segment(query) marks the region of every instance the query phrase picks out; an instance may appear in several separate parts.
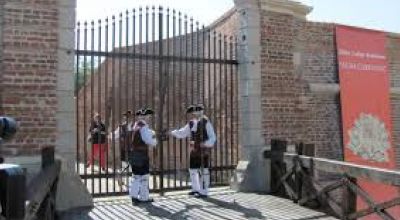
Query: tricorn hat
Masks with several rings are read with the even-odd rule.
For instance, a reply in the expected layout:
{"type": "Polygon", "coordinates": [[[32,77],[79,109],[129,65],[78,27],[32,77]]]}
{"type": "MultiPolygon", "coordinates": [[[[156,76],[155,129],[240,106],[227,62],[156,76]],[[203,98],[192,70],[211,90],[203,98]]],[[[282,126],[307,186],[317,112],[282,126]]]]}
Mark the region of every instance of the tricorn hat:
{"type": "Polygon", "coordinates": [[[199,104],[200,105],[191,105],[187,108],[186,113],[190,114],[189,113],[197,112],[205,110],[204,109],[203,105],[199,104]]]}
{"type": "Polygon", "coordinates": [[[136,112],[136,116],[140,116],[153,115],[154,113],[154,111],[152,109],[148,108],[145,108],[141,109],[136,112]]]}

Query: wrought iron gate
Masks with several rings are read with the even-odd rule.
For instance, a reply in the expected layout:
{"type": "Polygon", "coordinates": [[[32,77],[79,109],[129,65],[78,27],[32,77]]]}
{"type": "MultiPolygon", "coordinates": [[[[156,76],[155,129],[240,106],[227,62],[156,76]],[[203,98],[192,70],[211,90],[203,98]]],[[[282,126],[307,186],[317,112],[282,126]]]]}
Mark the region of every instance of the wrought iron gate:
{"type": "MultiPolygon", "coordinates": [[[[150,106],[156,113],[151,125],[158,133],[182,126],[186,123],[185,109],[188,105],[202,103],[206,108],[205,112],[213,124],[218,138],[217,143],[212,151],[211,172],[212,185],[227,185],[238,159],[238,121],[237,102],[238,98],[237,85],[238,80],[236,56],[236,40],[231,36],[226,36],[209,27],[200,27],[199,23],[177,11],[153,7],[123,12],[118,17],[90,22],[78,22],[76,32],[76,57],[75,61],[76,75],[76,110],[77,142],[76,168],[91,193],[95,196],[122,194],[127,192],[127,186],[131,174],[125,163],[119,161],[120,155],[118,145],[114,132],[121,122],[123,112],[150,106]],[[105,170],[100,169],[98,163],[88,168],[86,166],[89,159],[99,155],[92,151],[93,146],[87,139],[91,120],[97,111],[105,125],[108,137],[104,149],[104,155],[99,154],[105,161],[105,170]]],[[[171,138],[167,141],[160,141],[155,150],[151,151],[151,170],[150,189],[154,192],[162,192],[169,190],[189,188],[189,177],[187,173],[189,153],[186,140],[180,141],[171,138]]]]}

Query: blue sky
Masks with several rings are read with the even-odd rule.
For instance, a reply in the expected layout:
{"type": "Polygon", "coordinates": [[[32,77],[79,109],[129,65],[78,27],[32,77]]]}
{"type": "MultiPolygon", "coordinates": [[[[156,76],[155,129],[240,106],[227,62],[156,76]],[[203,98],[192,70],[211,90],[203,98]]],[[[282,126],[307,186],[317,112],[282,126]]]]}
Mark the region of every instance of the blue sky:
{"type": "MultiPolygon", "coordinates": [[[[318,21],[331,22],[394,32],[400,33],[400,0],[300,0],[300,2],[313,6],[314,10],[309,16],[309,20],[318,21]]],[[[233,6],[233,0],[78,0],[78,7],[77,11],[79,20],[95,20],[116,14],[127,9],[131,9],[146,5],[162,5],[181,10],[202,23],[209,24],[233,6]]]]}

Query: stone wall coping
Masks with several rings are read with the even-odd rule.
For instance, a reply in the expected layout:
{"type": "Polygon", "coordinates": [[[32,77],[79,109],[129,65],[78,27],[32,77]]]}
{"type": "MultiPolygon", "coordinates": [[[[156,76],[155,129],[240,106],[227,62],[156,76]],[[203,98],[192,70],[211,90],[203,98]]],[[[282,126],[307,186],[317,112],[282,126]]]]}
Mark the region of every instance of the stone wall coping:
{"type": "Polygon", "coordinates": [[[304,19],[306,19],[306,16],[311,12],[313,8],[311,7],[296,1],[284,0],[260,0],[261,2],[261,9],[263,10],[275,12],[279,13],[292,15],[297,18],[304,19]]]}

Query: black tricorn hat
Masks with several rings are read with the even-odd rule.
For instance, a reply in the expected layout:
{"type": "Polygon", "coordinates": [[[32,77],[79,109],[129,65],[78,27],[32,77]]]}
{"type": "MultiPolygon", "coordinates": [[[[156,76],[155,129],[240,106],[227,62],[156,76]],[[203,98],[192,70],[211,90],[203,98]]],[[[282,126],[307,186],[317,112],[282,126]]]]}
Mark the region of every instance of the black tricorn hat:
{"type": "Polygon", "coordinates": [[[189,105],[191,106],[187,107],[186,112],[187,114],[192,113],[196,111],[196,106],[194,105],[189,105]]]}
{"type": "Polygon", "coordinates": [[[199,104],[200,105],[191,105],[187,108],[186,113],[191,113],[201,111],[205,110],[204,109],[203,105],[199,104]]]}
{"type": "Polygon", "coordinates": [[[136,112],[136,116],[140,116],[153,115],[154,113],[155,112],[151,109],[147,108],[142,108],[144,109],[141,109],[136,112]]]}
{"type": "Polygon", "coordinates": [[[199,111],[203,111],[204,110],[204,106],[202,104],[198,104],[197,106],[196,104],[196,109],[194,110],[199,111]]]}

